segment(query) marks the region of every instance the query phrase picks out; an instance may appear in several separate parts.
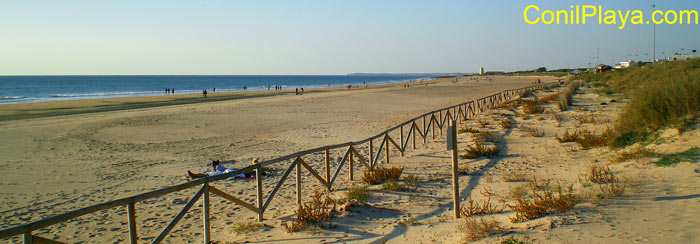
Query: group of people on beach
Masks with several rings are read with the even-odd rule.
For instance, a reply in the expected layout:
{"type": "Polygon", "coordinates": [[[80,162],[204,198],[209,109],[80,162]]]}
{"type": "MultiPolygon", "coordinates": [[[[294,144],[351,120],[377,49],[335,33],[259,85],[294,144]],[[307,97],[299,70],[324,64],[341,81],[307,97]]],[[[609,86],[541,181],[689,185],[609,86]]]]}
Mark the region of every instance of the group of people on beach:
{"type": "Polygon", "coordinates": [[[174,88],[166,88],[165,91],[166,96],[168,94],[174,94],[175,90],[174,88]]]}
{"type": "Polygon", "coordinates": [[[303,95],[304,93],[304,89],[303,87],[301,88],[296,88],[295,95],[303,95]]]}

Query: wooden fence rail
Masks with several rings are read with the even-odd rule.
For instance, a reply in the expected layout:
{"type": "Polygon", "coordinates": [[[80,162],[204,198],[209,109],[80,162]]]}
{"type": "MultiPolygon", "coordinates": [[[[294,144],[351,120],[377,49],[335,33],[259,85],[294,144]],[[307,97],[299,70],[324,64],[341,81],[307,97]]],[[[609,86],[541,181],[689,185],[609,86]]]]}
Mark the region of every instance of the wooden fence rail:
{"type": "Polygon", "coordinates": [[[266,161],[224,174],[193,180],[185,183],[156,190],[83,208],[0,231],[0,239],[22,235],[24,243],[63,243],[31,234],[33,231],[88,214],[103,210],[124,206],[127,211],[130,244],[138,241],[135,203],[194,187],[201,187],[173,219],[151,243],[161,243],[188,211],[202,198],[202,213],[204,234],[203,243],[210,243],[210,210],[209,199],[210,193],[232,202],[258,214],[258,221],[263,221],[264,213],[291,172],[296,170],[296,186],[297,204],[302,204],[302,170],[306,170],[327,189],[331,190],[339,174],[347,162],[349,181],[353,180],[354,164],[359,163],[370,170],[376,168],[384,152],[384,164],[388,164],[392,147],[403,156],[409,142],[412,142],[412,148],[416,150],[416,137],[422,138],[425,145],[429,131],[434,139],[437,131],[442,135],[447,122],[457,119],[459,124],[482,112],[505,102],[511,101],[525,93],[557,86],[559,82],[554,82],[522,88],[507,90],[482,98],[423,114],[366,139],[359,141],[320,147],[295,153],[266,161]],[[246,202],[208,184],[237,175],[255,171],[256,191],[256,205],[246,202]],[[263,202],[262,168],[277,163],[292,160],[275,186],[263,202]],[[324,152],[325,178],[302,158],[308,154],[324,152]],[[330,150],[344,149],[344,155],[331,175],[330,150]],[[368,143],[368,155],[363,155],[355,148],[368,143]],[[398,143],[389,133],[399,131],[398,143]],[[374,140],[382,140],[376,152],[374,150],[374,140]],[[408,132],[404,138],[404,127],[408,127],[408,132]]]}

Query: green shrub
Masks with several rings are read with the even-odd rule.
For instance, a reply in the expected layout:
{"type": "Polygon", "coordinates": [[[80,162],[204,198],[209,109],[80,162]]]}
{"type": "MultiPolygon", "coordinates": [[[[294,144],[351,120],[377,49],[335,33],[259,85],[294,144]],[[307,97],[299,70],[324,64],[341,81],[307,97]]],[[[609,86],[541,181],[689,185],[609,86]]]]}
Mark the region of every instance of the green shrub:
{"type": "Polygon", "coordinates": [[[345,193],[347,199],[355,200],[360,203],[365,203],[369,195],[369,190],[368,192],[367,187],[352,187],[345,193]]]}

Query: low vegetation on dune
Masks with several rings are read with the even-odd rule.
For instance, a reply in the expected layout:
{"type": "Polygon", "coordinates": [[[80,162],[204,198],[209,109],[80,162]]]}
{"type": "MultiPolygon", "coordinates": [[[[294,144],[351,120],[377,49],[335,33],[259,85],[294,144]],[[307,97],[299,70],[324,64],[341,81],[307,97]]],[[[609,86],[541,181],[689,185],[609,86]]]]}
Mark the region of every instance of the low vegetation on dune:
{"type": "Polygon", "coordinates": [[[573,81],[568,84],[559,94],[557,98],[557,106],[561,112],[567,109],[572,103],[572,99],[574,94],[578,88],[582,85],[582,81],[573,81]]]}
{"type": "Polygon", "coordinates": [[[465,153],[460,155],[461,158],[468,159],[475,159],[481,157],[493,157],[498,155],[501,149],[496,145],[489,146],[484,144],[484,141],[476,140],[474,146],[468,145],[465,153]]]}
{"type": "Polygon", "coordinates": [[[346,193],[345,191],[346,199],[349,200],[353,200],[359,203],[364,203],[366,202],[369,195],[370,195],[368,190],[366,186],[357,186],[350,188],[346,193]]]}
{"type": "Polygon", "coordinates": [[[539,182],[535,179],[529,183],[530,191],[530,196],[524,196],[516,195],[514,204],[507,205],[515,212],[515,216],[510,218],[513,223],[523,222],[541,217],[552,213],[563,212],[570,210],[577,204],[579,200],[577,196],[572,193],[572,187],[564,189],[560,185],[553,189],[549,186],[549,181],[541,181],[539,182]]]}
{"type": "Polygon", "coordinates": [[[620,70],[598,74],[587,73],[578,75],[572,79],[588,81],[605,94],[620,94],[629,98],[615,125],[612,136],[608,142],[608,146],[617,147],[626,146],[642,140],[658,129],[669,126],[682,127],[686,125],[688,121],[697,118],[700,113],[700,59],[693,59],[689,60],[641,65],[620,70]]]}
{"type": "Polygon", "coordinates": [[[577,129],[572,132],[574,133],[569,133],[567,128],[564,133],[561,137],[555,136],[556,139],[561,143],[571,142],[575,142],[583,149],[587,149],[599,147],[605,147],[608,143],[612,135],[613,131],[609,128],[598,134],[594,132],[584,129],[577,129]]]}
{"type": "Polygon", "coordinates": [[[388,168],[382,167],[378,167],[374,169],[369,169],[365,171],[362,177],[363,182],[370,185],[374,185],[381,184],[388,181],[398,181],[400,177],[404,167],[398,168],[400,167],[394,167],[388,168]]]}
{"type": "Polygon", "coordinates": [[[478,240],[501,232],[504,230],[499,223],[495,220],[482,217],[468,217],[464,218],[464,222],[460,225],[460,228],[465,234],[463,238],[464,240],[469,242],[478,240]]]}
{"type": "Polygon", "coordinates": [[[282,224],[288,233],[296,232],[304,229],[311,224],[327,222],[330,223],[336,211],[337,205],[336,201],[329,196],[317,190],[310,201],[299,206],[296,212],[297,216],[294,222],[290,223],[283,221],[282,224]]]}

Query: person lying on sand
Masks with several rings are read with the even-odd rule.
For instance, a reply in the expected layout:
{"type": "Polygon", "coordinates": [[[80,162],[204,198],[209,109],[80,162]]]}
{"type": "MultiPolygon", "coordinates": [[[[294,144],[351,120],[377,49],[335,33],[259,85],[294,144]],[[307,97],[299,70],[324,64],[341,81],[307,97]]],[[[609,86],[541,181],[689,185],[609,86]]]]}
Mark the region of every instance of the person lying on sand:
{"type": "MultiPolygon", "coordinates": [[[[213,160],[212,165],[213,171],[208,171],[204,173],[194,173],[188,170],[188,175],[193,179],[206,177],[219,175],[227,173],[234,172],[234,169],[227,168],[221,165],[219,160],[213,160]]],[[[253,171],[237,175],[231,177],[231,179],[250,179],[255,178],[255,169],[253,171]]],[[[251,165],[257,164],[258,160],[256,159],[251,162],[251,165]]],[[[262,170],[262,174],[266,176],[265,170],[262,170]]]]}

